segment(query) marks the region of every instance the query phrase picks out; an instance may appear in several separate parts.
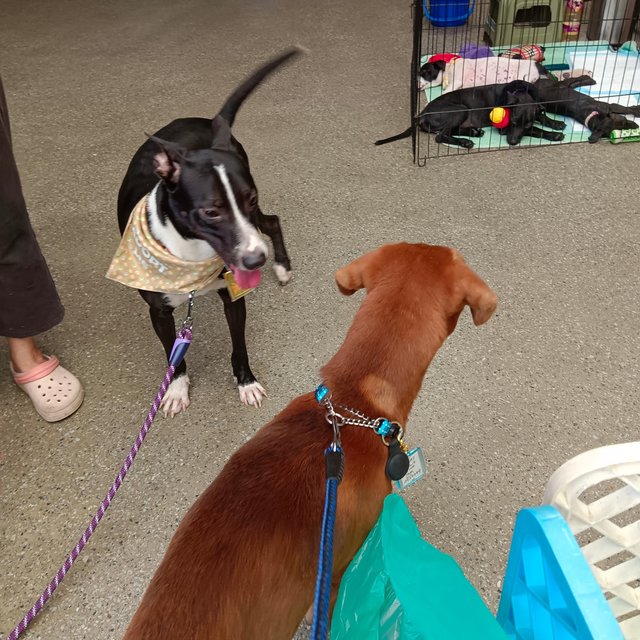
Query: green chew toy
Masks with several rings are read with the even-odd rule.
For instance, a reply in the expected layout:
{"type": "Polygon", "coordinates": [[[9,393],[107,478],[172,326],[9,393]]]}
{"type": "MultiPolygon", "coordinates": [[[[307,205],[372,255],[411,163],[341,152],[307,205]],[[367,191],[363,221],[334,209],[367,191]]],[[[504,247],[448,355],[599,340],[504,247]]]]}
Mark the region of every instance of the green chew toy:
{"type": "Polygon", "coordinates": [[[635,142],[640,141],[640,129],[625,129],[623,130],[616,130],[612,131],[610,135],[610,139],[611,143],[615,144],[625,142],[635,142]]]}

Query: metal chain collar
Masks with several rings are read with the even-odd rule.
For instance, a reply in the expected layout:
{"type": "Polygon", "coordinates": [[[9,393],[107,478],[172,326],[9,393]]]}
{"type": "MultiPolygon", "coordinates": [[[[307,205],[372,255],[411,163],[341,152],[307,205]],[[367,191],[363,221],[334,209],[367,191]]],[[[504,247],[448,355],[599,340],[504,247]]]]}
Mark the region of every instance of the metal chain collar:
{"type": "Polygon", "coordinates": [[[371,419],[361,412],[355,409],[341,405],[334,405],[331,400],[331,393],[327,386],[322,383],[316,388],[315,395],[317,402],[327,410],[326,421],[333,426],[334,434],[334,443],[340,445],[340,427],[347,425],[369,428],[380,436],[385,446],[389,447],[389,441],[385,438],[397,439],[404,451],[407,448],[403,440],[404,430],[400,424],[381,417],[371,419]],[[336,411],[335,406],[342,411],[347,412],[352,416],[346,416],[336,411]]]}

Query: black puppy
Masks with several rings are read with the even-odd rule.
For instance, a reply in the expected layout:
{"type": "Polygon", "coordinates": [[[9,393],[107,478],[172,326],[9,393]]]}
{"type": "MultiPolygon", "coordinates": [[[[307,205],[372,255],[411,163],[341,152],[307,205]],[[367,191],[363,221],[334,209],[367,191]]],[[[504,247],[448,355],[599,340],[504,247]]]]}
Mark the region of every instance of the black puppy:
{"type": "MultiPolygon", "coordinates": [[[[142,217],[152,245],[166,249],[171,258],[184,262],[186,267],[216,264],[210,280],[195,295],[216,289],[222,299],[232,342],[232,366],[242,403],[260,406],[265,393],[250,369],[245,340],[246,308],[244,298],[232,300],[224,276],[227,268],[233,272],[237,285],[242,288],[254,288],[260,281],[260,269],[266,260],[269,251],[259,232],[265,233],[273,242],[276,276],[282,285],[291,279],[291,268],[277,215],[264,215],[258,204],[258,193],[250,171],[246,151],[230,132],[236,113],[243,102],[272,71],[301,52],[296,47],[272,60],[256,71],[234,91],[215,118],[183,118],[175,120],[160,130],[140,147],[132,159],[118,194],[118,217],[121,234],[126,230],[134,208],[146,207],[137,217],[142,217]]],[[[175,336],[173,309],[186,300],[191,286],[187,280],[187,289],[174,289],[170,281],[167,286],[137,287],[150,308],[151,322],[169,357],[175,336]]],[[[178,368],[163,402],[164,415],[173,415],[187,408],[189,379],[184,361],[178,368]]],[[[172,278],[162,259],[148,255],[149,251],[139,244],[132,249],[146,273],[162,272],[165,278],[172,278]]],[[[144,233],[134,230],[136,244],[144,233]]]]}
{"type": "MultiPolygon", "coordinates": [[[[499,106],[510,109],[509,126],[499,131],[506,136],[510,145],[517,145],[525,135],[556,141],[563,140],[563,133],[546,131],[534,126],[534,122],[538,122],[545,126],[558,130],[566,127],[564,123],[547,117],[539,103],[539,99],[535,87],[530,83],[518,80],[507,84],[497,84],[456,90],[438,97],[428,104],[419,115],[419,125],[422,130],[429,133],[436,133],[436,142],[451,144],[470,149],[475,145],[472,141],[458,136],[481,137],[484,133],[482,128],[492,125],[489,116],[492,109],[499,106]]],[[[388,138],[376,141],[376,145],[385,144],[411,135],[412,127],[402,133],[388,138]]]]}
{"type": "Polygon", "coordinates": [[[592,144],[604,137],[608,138],[613,130],[638,128],[638,124],[624,117],[625,114],[640,117],[640,106],[626,107],[618,104],[599,101],[586,94],[576,91],[574,87],[584,86],[596,84],[592,77],[584,75],[577,78],[569,78],[560,82],[544,78],[539,79],[535,84],[546,110],[555,114],[571,117],[587,127],[592,132],[588,140],[592,144]]]}

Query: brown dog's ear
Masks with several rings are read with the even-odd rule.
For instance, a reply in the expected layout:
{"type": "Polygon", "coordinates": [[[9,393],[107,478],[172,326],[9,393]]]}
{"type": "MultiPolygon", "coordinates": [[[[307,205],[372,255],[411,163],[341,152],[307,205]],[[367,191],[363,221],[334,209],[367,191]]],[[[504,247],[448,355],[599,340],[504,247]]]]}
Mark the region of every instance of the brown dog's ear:
{"type": "Polygon", "coordinates": [[[366,267],[369,263],[372,255],[377,252],[373,251],[358,258],[336,272],[335,277],[338,288],[343,295],[351,295],[365,286],[365,276],[364,272],[366,267]]]}
{"type": "Polygon", "coordinates": [[[343,295],[348,296],[353,294],[364,286],[362,278],[362,271],[359,269],[354,267],[354,263],[352,263],[338,270],[335,275],[335,278],[338,288],[343,295]]]}
{"type": "Polygon", "coordinates": [[[157,144],[160,148],[154,157],[154,162],[155,166],[154,171],[158,177],[168,183],[177,184],[179,179],[181,167],[181,162],[186,158],[187,150],[180,145],[146,134],[148,138],[157,144]]]}
{"type": "Polygon", "coordinates": [[[464,293],[464,303],[470,307],[474,324],[478,326],[488,321],[494,313],[497,307],[497,296],[479,276],[467,268],[467,274],[463,281],[464,293]]]}

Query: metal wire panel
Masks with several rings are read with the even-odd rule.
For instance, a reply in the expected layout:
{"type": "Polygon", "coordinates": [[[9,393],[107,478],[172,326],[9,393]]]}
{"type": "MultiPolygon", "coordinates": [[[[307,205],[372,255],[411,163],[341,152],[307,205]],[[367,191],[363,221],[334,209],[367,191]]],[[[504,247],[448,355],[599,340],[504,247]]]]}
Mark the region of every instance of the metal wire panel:
{"type": "MultiPolygon", "coordinates": [[[[469,149],[435,142],[435,136],[421,131],[419,125],[419,115],[428,103],[428,93],[417,88],[417,76],[419,69],[429,56],[447,53],[459,53],[462,48],[471,45],[488,45],[497,53],[531,44],[541,45],[545,50],[544,67],[561,65],[578,50],[582,53],[573,59],[591,61],[591,52],[603,56],[605,65],[620,65],[624,55],[619,50],[620,45],[628,41],[640,43],[639,15],[640,11],[640,0],[515,0],[416,0],[413,5],[413,51],[411,69],[412,150],[415,164],[424,165],[428,159],[512,148],[502,142],[498,130],[486,129],[482,141],[472,138],[475,147],[469,149]],[[455,26],[437,26],[457,22],[463,22],[455,26]]],[[[630,91],[620,91],[611,83],[610,87],[599,85],[598,90],[605,90],[605,101],[624,103],[630,99],[630,91]]],[[[564,142],[586,141],[587,135],[578,135],[585,130],[568,121],[564,142]]],[[[559,143],[525,136],[519,145],[513,148],[546,146],[559,143]]],[[[476,64],[480,73],[487,60],[464,59],[464,69],[476,64]]],[[[638,65],[637,84],[640,88],[640,65],[638,65]]],[[[636,69],[628,71],[636,80],[636,69]]]]}

